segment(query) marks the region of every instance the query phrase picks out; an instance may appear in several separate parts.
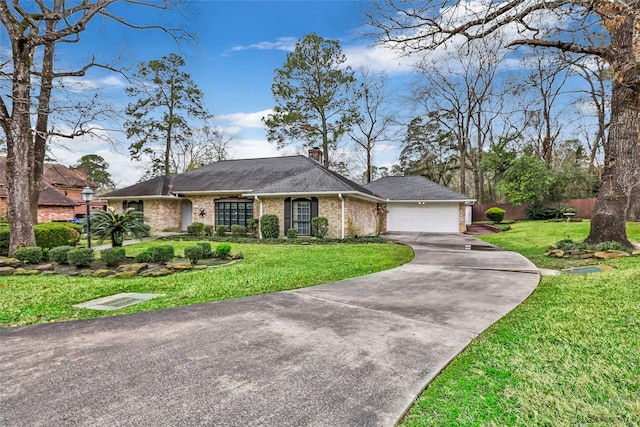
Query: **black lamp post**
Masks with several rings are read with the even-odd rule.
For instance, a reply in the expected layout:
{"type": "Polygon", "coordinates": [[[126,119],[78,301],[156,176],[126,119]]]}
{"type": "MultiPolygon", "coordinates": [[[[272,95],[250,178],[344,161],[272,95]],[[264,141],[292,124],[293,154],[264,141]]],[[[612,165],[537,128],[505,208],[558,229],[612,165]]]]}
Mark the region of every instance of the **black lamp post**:
{"type": "Polygon", "coordinates": [[[94,195],[94,191],[88,186],[82,190],[81,195],[86,204],[86,212],[87,234],[87,242],[88,248],[91,248],[90,221],[90,203],[93,199],[94,195]]]}

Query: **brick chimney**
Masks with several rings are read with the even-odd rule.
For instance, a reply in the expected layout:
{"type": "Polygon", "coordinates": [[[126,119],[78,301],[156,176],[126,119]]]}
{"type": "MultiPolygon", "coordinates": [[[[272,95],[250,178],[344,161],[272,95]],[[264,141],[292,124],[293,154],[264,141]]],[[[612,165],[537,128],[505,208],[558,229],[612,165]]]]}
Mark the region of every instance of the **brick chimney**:
{"type": "Polygon", "coordinates": [[[309,149],[308,153],[309,157],[313,159],[322,165],[323,154],[322,150],[318,147],[314,147],[310,149],[309,149]]]}

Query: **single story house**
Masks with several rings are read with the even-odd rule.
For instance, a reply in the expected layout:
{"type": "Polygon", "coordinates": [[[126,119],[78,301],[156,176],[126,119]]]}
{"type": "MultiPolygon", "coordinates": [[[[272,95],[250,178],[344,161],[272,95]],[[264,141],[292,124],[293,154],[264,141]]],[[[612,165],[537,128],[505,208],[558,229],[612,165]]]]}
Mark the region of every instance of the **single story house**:
{"type": "Polygon", "coordinates": [[[275,213],[279,219],[281,236],[290,228],[295,228],[300,236],[312,236],[311,219],[318,216],[327,217],[329,224],[328,237],[339,238],[367,235],[388,231],[409,231],[404,227],[397,228],[403,217],[414,222],[416,232],[429,228],[422,223],[437,218],[439,232],[464,232],[464,205],[474,201],[444,188],[422,177],[396,177],[392,180],[382,179],[364,187],[322,166],[319,150],[311,149],[309,157],[297,156],[219,161],[178,175],[159,177],[105,194],[101,198],[117,209],[132,207],[144,213],[153,231],[185,231],[194,221],[216,226],[237,224],[247,226],[249,219],[275,213]],[[418,188],[421,181],[436,191],[421,190],[412,195],[391,190],[394,185],[402,187],[404,179],[412,184],[405,189],[418,188]],[[419,206],[424,218],[410,209],[412,204],[419,206]],[[437,215],[454,215],[453,219],[441,219],[437,215]],[[404,194],[400,200],[397,194],[404,194]],[[388,223],[389,215],[393,222],[388,223]]]}

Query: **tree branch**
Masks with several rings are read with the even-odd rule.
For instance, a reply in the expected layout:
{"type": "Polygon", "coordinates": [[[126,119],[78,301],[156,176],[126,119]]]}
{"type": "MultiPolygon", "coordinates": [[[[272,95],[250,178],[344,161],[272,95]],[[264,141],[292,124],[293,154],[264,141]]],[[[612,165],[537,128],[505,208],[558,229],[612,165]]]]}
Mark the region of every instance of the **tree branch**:
{"type": "Polygon", "coordinates": [[[534,47],[546,47],[555,48],[567,52],[595,55],[608,60],[608,51],[605,49],[592,46],[585,46],[570,42],[557,41],[533,39],[518,39],[507,44],[508,47],[522,45],[526,45],[534,47]]]}

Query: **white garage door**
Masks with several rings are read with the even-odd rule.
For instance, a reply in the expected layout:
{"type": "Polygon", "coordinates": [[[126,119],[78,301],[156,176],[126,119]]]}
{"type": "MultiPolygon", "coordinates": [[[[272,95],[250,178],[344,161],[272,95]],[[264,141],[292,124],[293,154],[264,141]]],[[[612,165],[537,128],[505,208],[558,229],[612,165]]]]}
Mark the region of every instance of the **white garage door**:
{"type": "Polygon", "coordinates": [[[391,232],[395,231],[400,232],[424,232],[447,233],[459,233],[459,205],[456,203],[436,203],[421,205],[416,202],[410,203],[387,203],[388,212],[387,217],[387,231],[391,232]]]}

